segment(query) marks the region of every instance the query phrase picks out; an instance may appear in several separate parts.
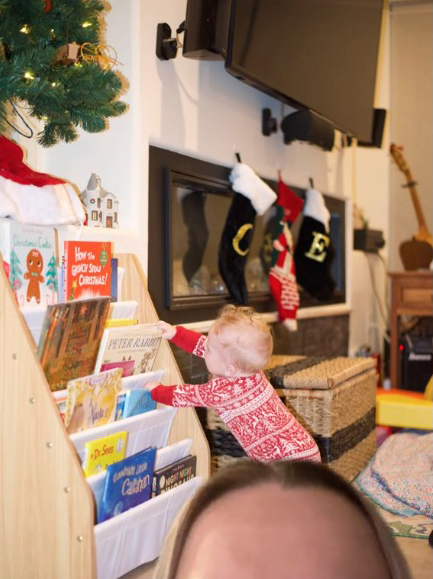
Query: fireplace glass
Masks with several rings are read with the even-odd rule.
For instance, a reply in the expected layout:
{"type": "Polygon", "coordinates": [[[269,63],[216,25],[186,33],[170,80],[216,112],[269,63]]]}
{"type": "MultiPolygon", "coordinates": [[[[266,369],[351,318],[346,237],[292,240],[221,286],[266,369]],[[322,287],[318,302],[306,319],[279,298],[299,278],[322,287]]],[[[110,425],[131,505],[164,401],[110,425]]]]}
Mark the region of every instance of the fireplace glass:
{"type": "MultiPolygon", "coordinates": [[[[184,174],[169,170],[167,213],[167,237],[169,253],[169,278],[168,307],[186,307],[194,300],[198,298],[209,303],[224,303],[229,295],[218,268],[218,257],[221,238],[233,195],[226,181],[184,174]]],[[[272,208],[263,216],[257,216],[245,266],[245,278],[248,294],[255,299],[270,299],[267,264],[270,260],[270,227],[276,210],[272,208]]]]}

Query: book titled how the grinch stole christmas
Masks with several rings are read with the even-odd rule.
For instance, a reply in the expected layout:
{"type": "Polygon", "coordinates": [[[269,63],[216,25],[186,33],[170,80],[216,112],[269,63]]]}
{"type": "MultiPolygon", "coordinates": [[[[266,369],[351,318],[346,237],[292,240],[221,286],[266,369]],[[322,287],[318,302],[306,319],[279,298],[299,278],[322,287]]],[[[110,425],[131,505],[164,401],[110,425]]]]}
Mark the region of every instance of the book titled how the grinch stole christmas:
{"type": "Polygon", "coordinates": [[[64,272],[63,287],[63,297],[64,301],[68,301],[78,299],[84,299],[111,295],[111,258],[112,248],[110,242],[92,241],[64,241],[64,251],[63,268],[64,272]]]}
{"type": "Polygon", "coordinates": [[[0,219],[0,250],[7,265],[7,270],[10,284],[18,304],[21,307],[47,306],[58,302],[57,254],[56,231],[54,227],[22,224],[10,219],[0,219]]]}

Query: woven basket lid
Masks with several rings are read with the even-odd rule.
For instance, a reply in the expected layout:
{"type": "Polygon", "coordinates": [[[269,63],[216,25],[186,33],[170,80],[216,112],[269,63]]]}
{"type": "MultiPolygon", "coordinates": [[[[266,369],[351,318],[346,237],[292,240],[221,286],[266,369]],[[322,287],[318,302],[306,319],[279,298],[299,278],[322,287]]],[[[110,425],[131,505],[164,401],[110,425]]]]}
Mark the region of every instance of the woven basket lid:
{"type": "Polygon", "coordinates": [[[306,389],[332,389],[343,382],[368,370],[375,367],[375,360],[370,357],[355,358],[341,357],[330,358],[322,357],[280,356],[272,356],[266,371],[267,376],[275,388],[306,389]]]}

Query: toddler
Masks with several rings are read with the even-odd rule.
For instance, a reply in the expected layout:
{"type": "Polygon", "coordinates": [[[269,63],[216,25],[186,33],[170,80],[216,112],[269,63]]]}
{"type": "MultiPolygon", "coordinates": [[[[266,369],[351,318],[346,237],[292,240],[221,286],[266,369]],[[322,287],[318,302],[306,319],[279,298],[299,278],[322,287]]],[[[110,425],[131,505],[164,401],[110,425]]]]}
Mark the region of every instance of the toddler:
{"type": "Polygon", "coordinates": [[[179,407],[197,406],[213,408],[229,428],[249,457],[254,460],[267,462],[285,459],[320,461],[320,453],[314,440],[287,409],[262,371],[271,356],[273,343],[269,327],[261,321],[251,308],[230,306],[225,307],[210,329],[207,337],[179,326],[175,327],[165,322],[158,322],[164,337],[183,349],[198,356],[204,357],[207,368],[214,378],[203,384],[183,384],[164,386],[154,382],[147,385],[154,400],[164,404],[179,407]]]}

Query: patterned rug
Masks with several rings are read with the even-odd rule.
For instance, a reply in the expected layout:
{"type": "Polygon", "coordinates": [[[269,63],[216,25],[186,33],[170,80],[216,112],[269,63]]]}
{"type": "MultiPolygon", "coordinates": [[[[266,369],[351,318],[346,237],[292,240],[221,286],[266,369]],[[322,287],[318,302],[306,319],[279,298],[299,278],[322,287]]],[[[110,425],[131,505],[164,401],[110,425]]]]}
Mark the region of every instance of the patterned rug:
{"type": "Polygon", "coordinates": [[[388,526],[390,532],[393,536],[414,538],[427,540],[430,534],[433,530],[433,519],[420,514],[407,517],[386,511],[377,505],[375,505],[381,516],[388,526]]]}
{"type": "Polygon", "coordinates": [[[371,461],[355,480],[355,484],[365,497],[372,502],[389,528],[392,535],[397,536],[427,539],[433,530],[433,463],[431,450],[433,446],[433,433],[410,431],[404,431],[387,438],[379,448],[371,461]]]}

